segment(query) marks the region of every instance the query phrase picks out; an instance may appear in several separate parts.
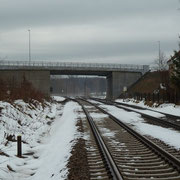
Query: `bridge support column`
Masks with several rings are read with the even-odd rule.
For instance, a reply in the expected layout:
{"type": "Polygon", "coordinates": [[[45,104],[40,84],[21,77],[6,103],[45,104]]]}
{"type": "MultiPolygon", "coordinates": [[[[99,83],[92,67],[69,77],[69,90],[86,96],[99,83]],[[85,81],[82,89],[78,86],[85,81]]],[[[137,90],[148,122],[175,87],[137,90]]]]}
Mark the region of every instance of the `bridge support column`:
{"type": "Polygon", "coordinates": [[[107,87],[106,90],[107,88],[106,97],[108,99],[112,99],[112,74],[106,77],[107,81],[107,87]]]}
{"type": "Polygon", "coordinates": [[[107,77],[107,97],[105,98],[110,99],[114,99],[118,98],[123,91],[123,88],[126,87],[128,88],[130,86],[134,83],[141,77],[141,73],[133,72],[112,72],[112,74],[111,75],[107,77]]]}

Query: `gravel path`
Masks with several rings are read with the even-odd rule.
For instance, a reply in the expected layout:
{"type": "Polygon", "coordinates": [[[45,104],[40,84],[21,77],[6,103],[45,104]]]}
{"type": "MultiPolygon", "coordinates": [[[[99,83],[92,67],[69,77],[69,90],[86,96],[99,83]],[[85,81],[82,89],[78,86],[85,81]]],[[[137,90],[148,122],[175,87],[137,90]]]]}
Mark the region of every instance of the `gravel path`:
{"type": "MultiPolygon", "coordinates": [[[[68,176],[68,180],[88,180],[90,179],[89,175],[89,171],[87,159],[87,151],[85,145],[85,140],[83,138],[79,138],[77,142],[73,148],[71,152],[72,155],[69,160],[68,165],[69,172],[68,176]]],[[[78,128],[78,131],[82,133],[84,132],[82,124],[82,120],[80,119],[77,124],[78,128]]]]}

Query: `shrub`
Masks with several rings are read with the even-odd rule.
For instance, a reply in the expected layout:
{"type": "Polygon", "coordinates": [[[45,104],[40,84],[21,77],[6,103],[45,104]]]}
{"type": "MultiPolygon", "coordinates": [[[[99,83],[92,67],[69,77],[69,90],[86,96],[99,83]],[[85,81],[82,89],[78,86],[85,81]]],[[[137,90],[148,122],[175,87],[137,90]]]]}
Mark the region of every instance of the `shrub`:
{"type": "Polygon", "coordinates": [[[27,81],[25,77],[23,77],[23,80],[20,85],[16,85],[10,86],[10,83],[8,83],[2,80],[0,80],[0,100],[13,101],[19,99],[21,99],[25,101],[26,102],[33,103],[35,99],[36,100],[43,103],[44,99],[49,100],[50,97],[49,97],[43,93],[39,91],[34,88],[31,82],[27,81]]]}

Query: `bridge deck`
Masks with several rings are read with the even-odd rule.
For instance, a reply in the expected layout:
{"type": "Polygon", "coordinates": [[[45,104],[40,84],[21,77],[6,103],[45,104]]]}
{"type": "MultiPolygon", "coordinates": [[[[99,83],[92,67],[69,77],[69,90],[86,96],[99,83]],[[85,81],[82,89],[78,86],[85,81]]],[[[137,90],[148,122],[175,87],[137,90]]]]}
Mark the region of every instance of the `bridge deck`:
{"type": "Polygon", "coordinates": [[[149,66],[147,65],[143,65],[123,64],[116,64],[94,63],[90,63],[70,62],[56,62],[36,61],[30,61],[32,62],[24,61],[0,61],[0,69],[8,70],[19,69],[35,69],[49,70],[51,71],[56,70],[60,70],[83,71],[107,71],[125,71],[136,72],[140,72],[143,74],[148,71],[149,71],[149,66]]]}

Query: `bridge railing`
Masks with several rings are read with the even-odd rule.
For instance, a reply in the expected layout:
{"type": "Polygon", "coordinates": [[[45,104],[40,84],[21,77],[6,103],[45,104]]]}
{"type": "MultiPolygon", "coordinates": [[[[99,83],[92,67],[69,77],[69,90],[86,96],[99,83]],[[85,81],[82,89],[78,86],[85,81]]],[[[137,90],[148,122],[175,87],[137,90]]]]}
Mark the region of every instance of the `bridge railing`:
{"type": "Polygon", "coordinates": [[[59,68],[82,68],[105,69],[117,69],[121,70],[123,69],[127,70],[131,70],[148,71],[149,70],[149,66],[147,65],[140,65],[126,64],[122,64],[98,63],[90,63],[72,62],[55,62],[37,61],[7,61],[3,60],[5,61],[0,61],[0,67],[27,67],[25,68],[29,67],[29,68],[33,67],[50,68],[54,67],[59,68]]]}

